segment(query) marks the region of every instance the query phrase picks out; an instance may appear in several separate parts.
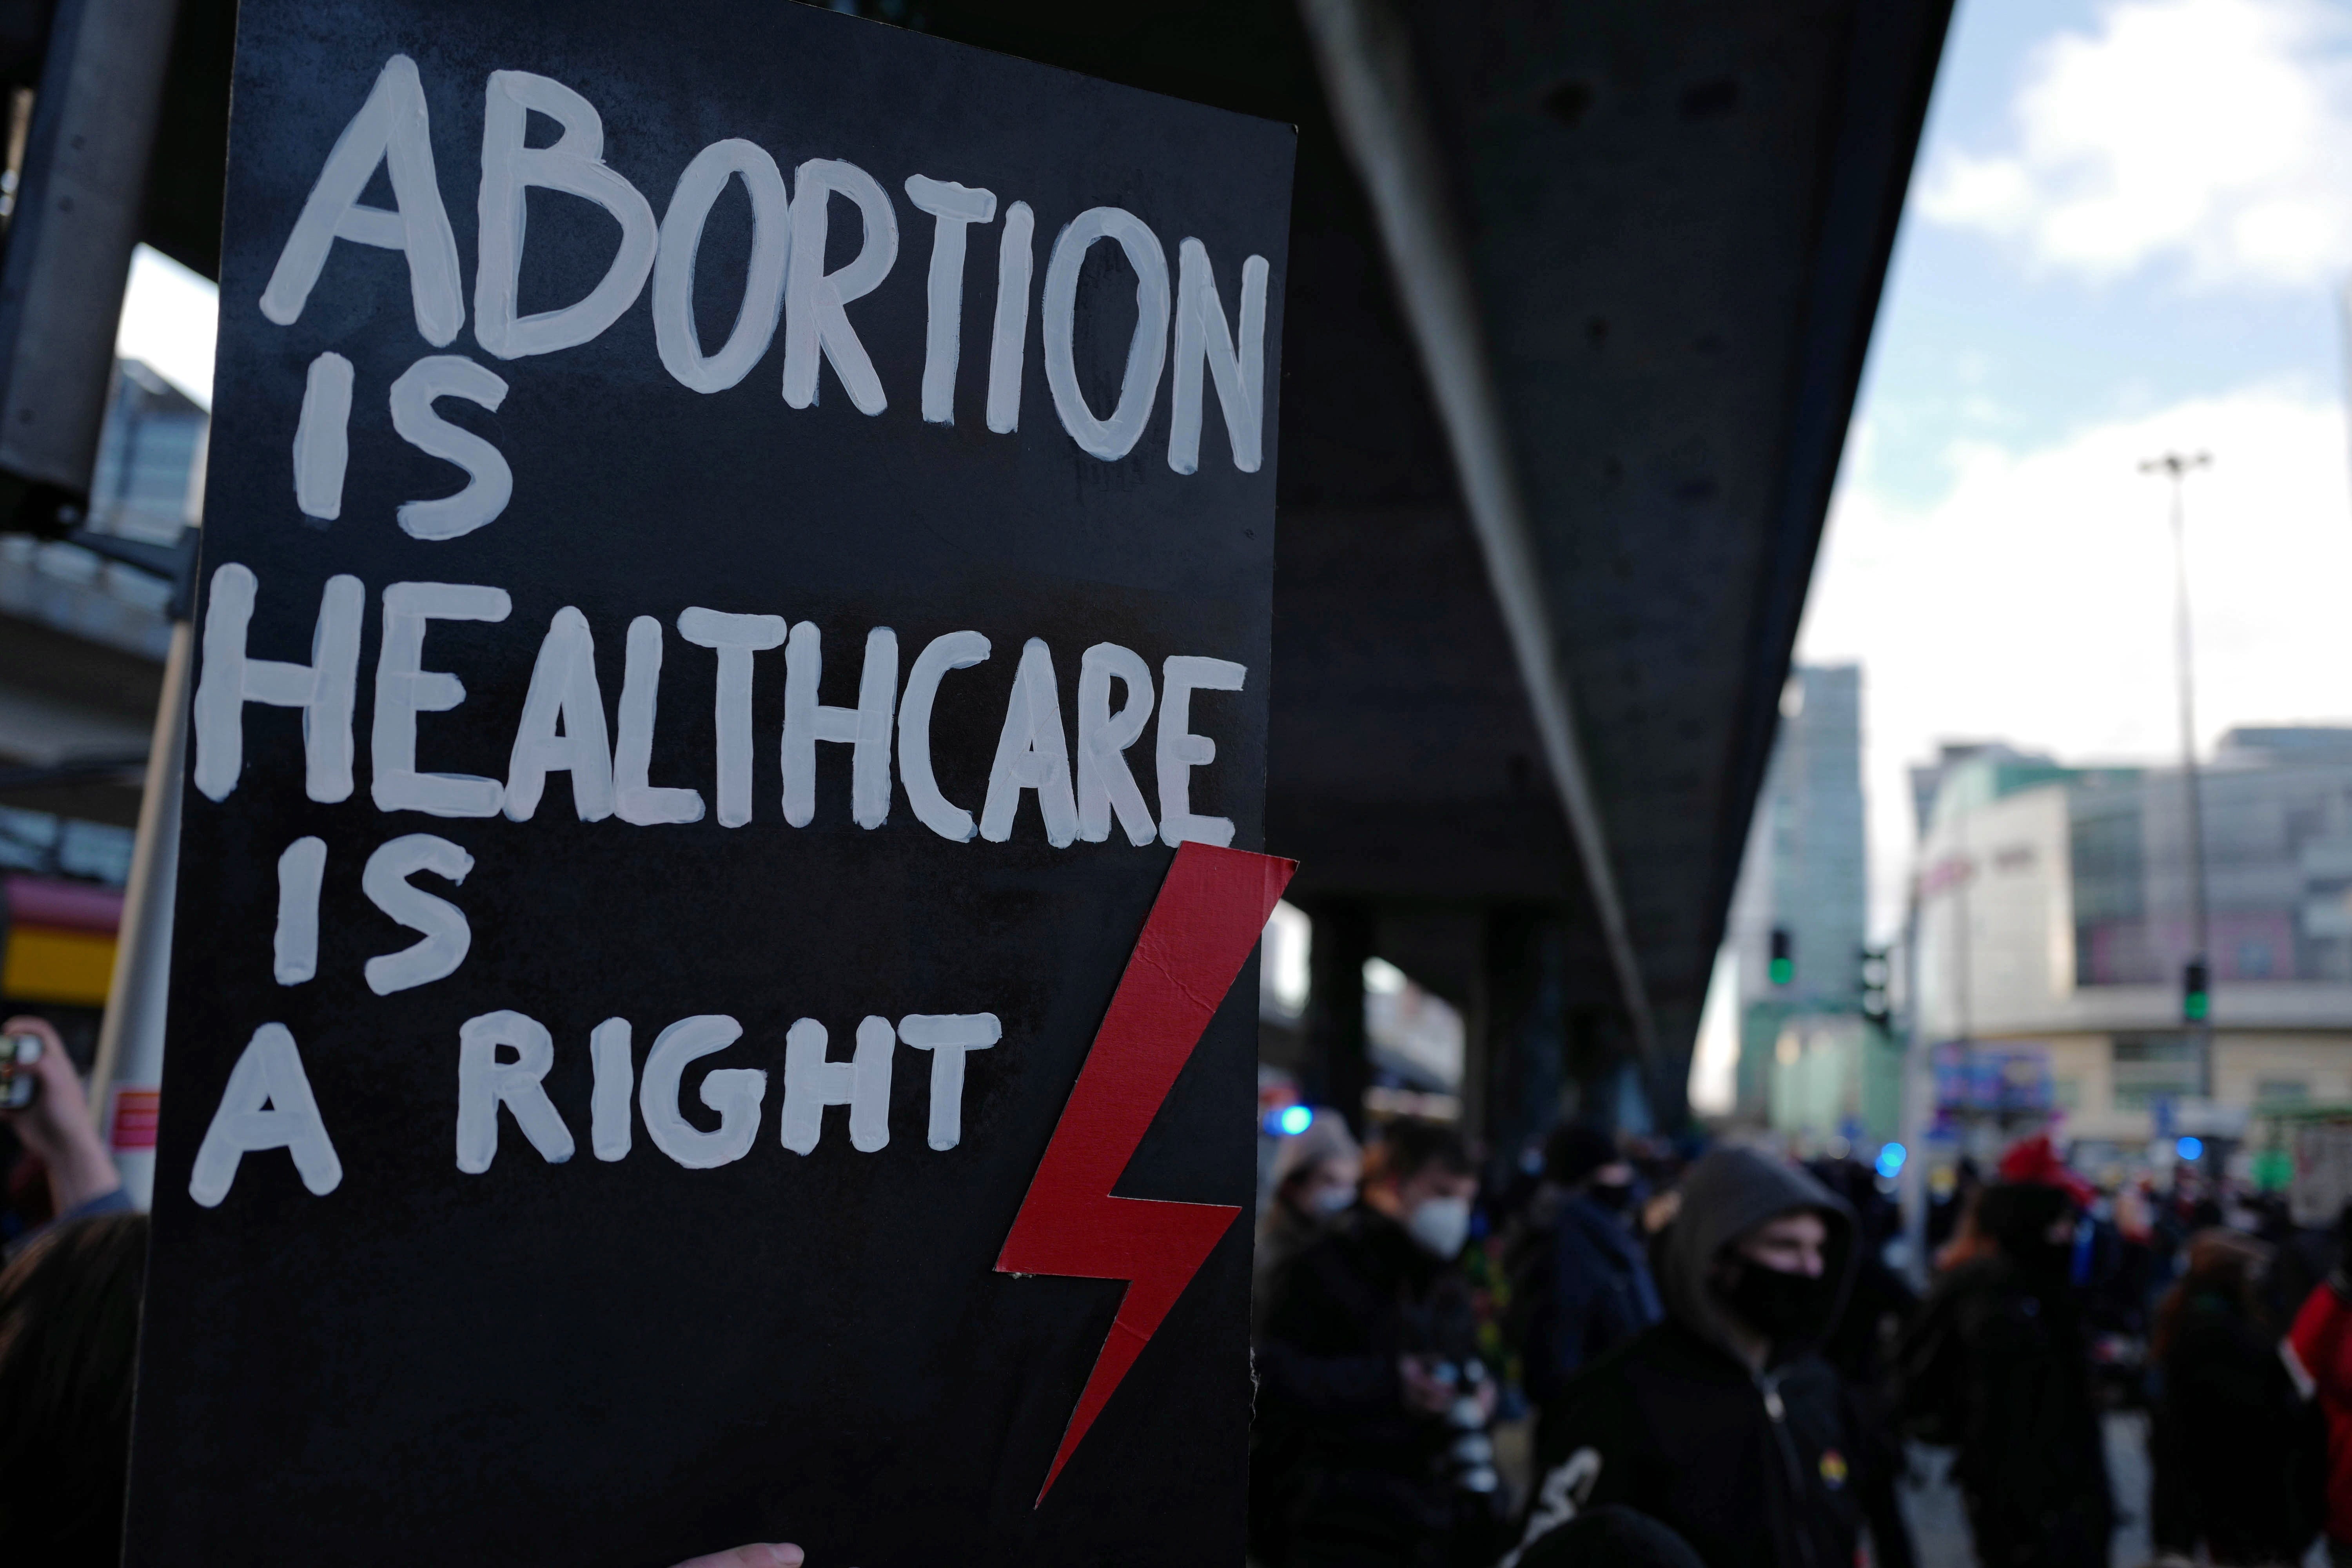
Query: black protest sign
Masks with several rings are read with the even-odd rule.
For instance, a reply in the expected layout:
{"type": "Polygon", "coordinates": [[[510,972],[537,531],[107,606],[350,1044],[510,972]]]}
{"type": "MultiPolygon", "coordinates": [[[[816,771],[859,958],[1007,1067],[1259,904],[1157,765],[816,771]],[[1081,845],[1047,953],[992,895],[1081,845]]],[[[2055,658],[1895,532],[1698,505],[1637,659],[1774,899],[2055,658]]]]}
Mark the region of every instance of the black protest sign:
{"type": "Polygon", "coordinates": [[[1246,957],[1282,872],[1260,858],[1276,401],[1290,132],[793,5],[245,0],[240,12],[196,671],[128,1561],[658,1564],[748,1540],[799,1540],[822,1563],[1234,1562],[1241,1555],[1255,1017],[1246,957]]]}

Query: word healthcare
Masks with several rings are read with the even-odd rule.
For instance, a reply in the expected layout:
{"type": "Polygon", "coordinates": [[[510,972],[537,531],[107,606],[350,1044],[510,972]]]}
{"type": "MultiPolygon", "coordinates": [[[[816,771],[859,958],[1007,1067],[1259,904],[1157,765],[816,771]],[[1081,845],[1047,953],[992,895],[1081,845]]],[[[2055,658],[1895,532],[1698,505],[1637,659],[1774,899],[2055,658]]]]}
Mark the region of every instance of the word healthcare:
{"type": "MultiPolygon", "coordinates": [[[[1050,647],[1034,637],[1021,650],[978,818],[943,795],[932,765],[932,718],[945,676],[988,661],[991,639],[969,628],[933,637],[915,658],[901,689],[898,634],[885,626],[868,631],[855,707],[821,704],[822,637],[814,623],[692,606],[676,618],[680,638],[718,654],[713,685],[717,821],[730,828],[751,822],[752,705],[757,654],[783,646],[784,714],[781,731],[782,816],[793,827],[815,819],[818,743],[852,748],[851,816],[862,829],[882,828],[892,815],[894,734],[898,779],[916,820],[946,840],[1006,842],[1025,793],[1034,792],[1046,839],[1055,848],[1109,838],[1113,814],[1132,844],[1232,843],[1234,823],[1191,809],[1191,771],[1216,760],[1215,742],[1191,731],[1193,693],[1243,691],[1247,668],[1234,661],[1184,654],[1164,658],[1156,699],[1150,667],[1139,652],[1108,641],[1087,647],[1078,664],[1075,768],[1050,647]],[[1156,709],[1157,824],[1127,762],[1156,709]]],[[[550,773],[567,773],[577,818],[648,826],[700,822],[709,805],[699,790],[650,783],[665,633],[655,616],[630,620],[614,737],[591,625],[577,607],[559,608],[540,645],[518,716],[506,780],[418,770],[419,716],[459,707],[467,690],[457,674],[424,668],[425,640],[431,622],[504,622],[512,605],[506,590],[487,585],[407,582],[385,586],[373,689],[371,798],[380,811],[530,821],[539,809],[550,773]]],[[[333,805],[353,795],[354,723],[365,586],[348,574],[330,578],[320,601],[309,665],[255,657],[247,643],[260,584],[251,568],[231,562],[214,572],[205,618],[203,668],[194,700],[193,783],[210,800],[226,800],[244,771],[246,706],[257,704],[301,710],[307,797],[333,805]]]]}

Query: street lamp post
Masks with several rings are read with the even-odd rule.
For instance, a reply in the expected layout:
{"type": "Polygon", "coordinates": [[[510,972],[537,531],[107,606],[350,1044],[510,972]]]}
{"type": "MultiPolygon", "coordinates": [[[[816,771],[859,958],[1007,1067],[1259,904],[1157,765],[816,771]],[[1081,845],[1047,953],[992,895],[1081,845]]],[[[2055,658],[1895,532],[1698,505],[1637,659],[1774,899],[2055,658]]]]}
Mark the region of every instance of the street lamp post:
{"type": "MultiPolygon", "coordinates": [[[[2209,452],[2188,454],[2175,451],[2141,462],[2140,471],[2164,475],[2170,482],[2170,522],[2176,559],[2176,646],[2192,952],[2184,973],[2184,1005],[2189,1005],[2189,975],[2202,977],[2201,984],[2210,987],[2211,970],[2200,779],[2196,752],[2191,628],[2184,515],[2185,479],[2190,471],[2211,464],[2209,452]]],[[[2211,1035],[2209,1013],[2205,1017],[2185,1016],[2196,1054],[2200,1096],[2210,1100],[2212,1089],[2211,1035]]]]}

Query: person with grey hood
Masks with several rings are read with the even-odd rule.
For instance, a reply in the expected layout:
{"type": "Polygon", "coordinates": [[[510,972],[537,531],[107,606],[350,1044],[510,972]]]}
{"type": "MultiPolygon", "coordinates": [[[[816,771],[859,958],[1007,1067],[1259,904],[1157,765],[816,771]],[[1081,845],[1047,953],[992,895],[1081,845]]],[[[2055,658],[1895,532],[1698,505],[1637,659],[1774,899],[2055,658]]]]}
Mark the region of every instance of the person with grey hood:
{"type": "Polygon", "coordinates": [[[1328,1107],[1313,1110],[1305,1131],[1283,1138],[1272,1169],[1273,1193],[1259,1220],[1254,1259],[1252,1289],[1254,1333],[1263,1331],[1275,1285],[1291,1258],[1321,1238],[1357,1203],[1362,1174],[1362,1152],[1339,1111],[1328,1107]]]}
{"type": "MultiPolygon", "coordinates": [[[[1252,1286],[1254,1344],[1264,1338],[1276,1287],[1294,1259],[1326,1237],[1356,1205],[1362,1173],[1362,1152],[1339,1112],[1331,1108],[1313,1110],[1306,1131],[1285,1137],[1273,1167],[1273,1194],[1259,1220],[1252,1286]]],[[[1250,1434],[1248,1535],[1251,1557],[1265,1564],[1286,1563],[1288,1523],[1310,1449],[1311,1421],[1278,1395],[1260,1403],[1255,1411],[1250,1434]]]]}
{"type": "Polygon", "coordinates": [[[1899,1458],[1874,1446],[1847,1387],[1814,1348],[1833,1326],[1851,1281],[1855,1222],[1847,1205],[1801,1169],[1749,1149],[1718,1148],[1694,1165],[1682,1184],[1679,1215],[1654,1246],[1654,1266],[1666,1316],[1570,1381],[1538,1449],[1539,1478],[1521,1537],[1529,1542],[1581,1512],[1611,1505],[1629,1507],[1677,1532],[1708,1568],[1851,1568],[1865,1525],[1878,1568],[1912,1568],[1911,1546],[1894,1496],[1899,1458]]]}

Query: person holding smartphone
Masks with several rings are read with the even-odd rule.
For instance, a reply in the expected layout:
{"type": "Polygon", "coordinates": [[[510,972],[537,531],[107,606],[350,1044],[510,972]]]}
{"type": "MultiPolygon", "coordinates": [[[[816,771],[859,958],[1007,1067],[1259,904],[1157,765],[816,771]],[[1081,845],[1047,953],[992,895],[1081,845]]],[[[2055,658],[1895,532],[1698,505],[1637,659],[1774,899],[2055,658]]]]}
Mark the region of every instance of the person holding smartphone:
{"type": "Polygon", "coordinates": [[[58,1033],[45,1019],[22,1014],[0,1021],[0,1049],[9,1053],[9,1076],[19,1091],[5,1098],[18,1099],[28,1077],[32,1093],[21,1109],[0,1110],[0,1118],[31,1155],[39,1158],[47,1173],[52,1223],[84,1215],[128,1211],[131,1207],[117,1170],[92,1120],[84,1089],[58,1033]]]}

